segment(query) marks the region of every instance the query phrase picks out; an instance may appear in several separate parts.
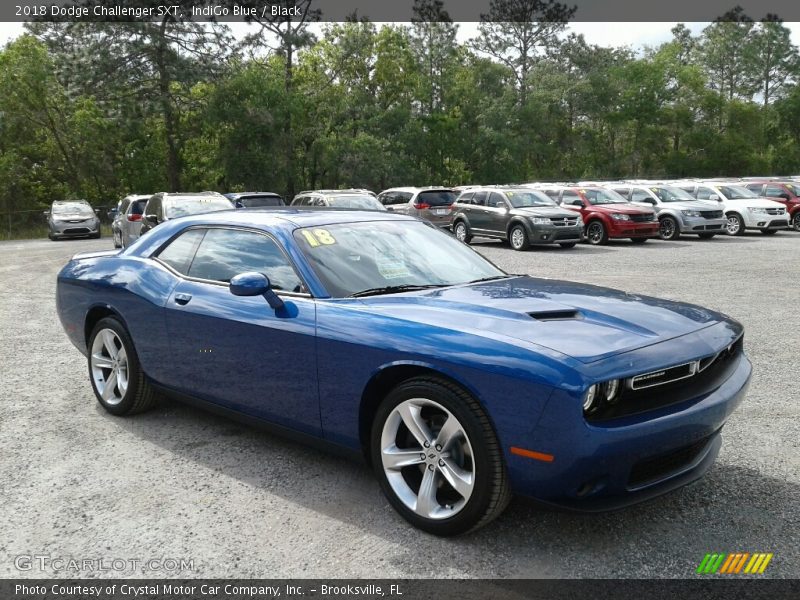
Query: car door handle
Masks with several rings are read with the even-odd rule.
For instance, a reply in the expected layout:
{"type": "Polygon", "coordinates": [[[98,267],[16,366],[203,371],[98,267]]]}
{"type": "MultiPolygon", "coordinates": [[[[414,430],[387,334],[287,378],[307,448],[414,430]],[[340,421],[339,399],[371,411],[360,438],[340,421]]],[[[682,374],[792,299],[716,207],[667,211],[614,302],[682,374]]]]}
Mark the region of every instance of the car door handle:
{"type": "Polygon", "coordinates": [[[186,305],[192,298],[191,294],[180,293],[176,293],[174,299],[177,304],[182,305],[186,305]]]}
{"type": "Polygon", "coordinates": [[[390,207],[386,207],[386,210],[390,212],[393,212],[394,210],[394,208],[390,207]]]}

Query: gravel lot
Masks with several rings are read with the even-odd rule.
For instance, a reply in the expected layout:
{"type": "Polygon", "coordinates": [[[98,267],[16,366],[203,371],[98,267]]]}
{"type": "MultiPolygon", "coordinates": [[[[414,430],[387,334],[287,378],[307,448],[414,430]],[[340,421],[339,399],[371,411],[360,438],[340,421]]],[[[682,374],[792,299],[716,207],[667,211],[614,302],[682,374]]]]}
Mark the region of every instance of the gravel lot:
{"type": "Polygon", "coordinates": [[[758,234],[704,241],[649,242],[642,247],[619,241],[606,247],[546,248],[519,253],[500,243],[478,241],[474,247],[507,271],[581,281],[701,304],[734,316],[746,326],[746,349],[755,367],[749,395],[725,428],[723,448],[715,468],[700,482],[652,502],[611,514],[590,516],[544,511],[518,498],[495,523],[470,536],[445,541],[412,529],[388,506],[368,468],[173,402],[135,418],[115,418],[102,411],[92,393],[83,356],[69,343],[57,319],[54,300],[55,274],[74,252],[111,248],[111,239],[53,242],[46,241],[0,242],[0,577],[76,576],[69,572],[15,569],[15,556],[36,554],[65,558],[183,558],[195,562],[192,572],[84,571],[81,576],[284,577],[690,577],[706,552],[775,552],[765,577],[800,577],[800,401],[797,380],[800,321],[796,316],[800,234],[783,232],[769,238],[758,234]]]}

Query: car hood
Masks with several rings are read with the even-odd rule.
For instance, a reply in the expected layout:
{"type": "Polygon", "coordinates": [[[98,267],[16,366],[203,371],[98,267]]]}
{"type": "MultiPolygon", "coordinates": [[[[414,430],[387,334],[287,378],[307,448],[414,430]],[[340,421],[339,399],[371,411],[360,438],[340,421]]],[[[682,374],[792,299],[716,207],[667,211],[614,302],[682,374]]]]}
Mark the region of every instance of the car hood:
{"type": "MultiPolygon", "coordinates": [[[[678,210],[693,210],[698,211],[721,210],[721,208],[717,202],[713,202],[698,200],[688,201],[667,202],[660,204],[658,208],[665,209],[670,208],[678,210]]],[[[632,202],[632,204],[646,208],[652,208],[651,204],[639,202],[632,202]]]]}
{"type": "Polygon", "coordinates": [[[749,198],[751,199],[729,200],[725,201],[726,206],[731,209],[737,206],[760,208],[785,208],[785,205],[781,202],[759,198],[749,198]]]}
{"type": "Polygon", "coordinates": [[[575,213],[559,207],[524,207],[520,208],[513,208],[510,213],[514,215],[530,217],[568,217],[573,218],[575,217],[575,213]]]}
{"type": "Polygon", "coordinates": [[[637,204],[629,203],[618,203],[614,204],[591,205],[593,209],[603,211],[616,213],[629,214],[654,213],[654,212],[651,206],[644,207],[637,204]]]}
{"type": "Polygon", "coordinates": [[[96,216],[94,213],[72,213],[70,214],[63,214],[53,215],[52,218],[54,220],[85,220],[93,218],[96,216]]]}
{"type": "Polygon", "coordinates": [[[703,329],[726,320],[724,315],[693,305],[626,293],[622,291],[578,283],[521,276],[502,280],[406,294],[378,296],[358,299],[365,309],[375,314],[442,327],[467,334],[498,339],[515,339],[547,348],[586,363],[594,362],[616,354],[647,346],[703,329]]]}

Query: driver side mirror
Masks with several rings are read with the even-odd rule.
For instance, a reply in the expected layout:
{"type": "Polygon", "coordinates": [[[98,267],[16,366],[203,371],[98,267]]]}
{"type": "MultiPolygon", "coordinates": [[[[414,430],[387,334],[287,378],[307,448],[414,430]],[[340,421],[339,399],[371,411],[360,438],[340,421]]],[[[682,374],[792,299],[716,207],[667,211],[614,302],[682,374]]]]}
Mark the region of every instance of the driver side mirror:
{"type": "Polygon", "coordinates": [[[496,208],[507,208],[507,206],[505,202],[501,200],[499,200],[495,202],[494,205],[496,208]]]}
{"type": "Polygon", "coordinates": [[[150,224],[154,226],[158,225],[158,219],[157,215],[153,214],[149,214],[144,217],[146,221],[150,224]]]}
{"type": "Polygon", "coordinates": [[[710,196],[709,194],[708,200],[713,201],[721,201],[721,197],[719,195],[715,194],[711,194],[710,196]]]}
{"type": "Polygon", "coordinates": [[[246,272],[235,276],[230,280],[229,289],[232,294],[238,296],[256,296],[261,295],[266,299],[271,308],[278,310],[284,306],[283,300],[272,290],[270,280],[266,275],[258,272],[246,272]]]}

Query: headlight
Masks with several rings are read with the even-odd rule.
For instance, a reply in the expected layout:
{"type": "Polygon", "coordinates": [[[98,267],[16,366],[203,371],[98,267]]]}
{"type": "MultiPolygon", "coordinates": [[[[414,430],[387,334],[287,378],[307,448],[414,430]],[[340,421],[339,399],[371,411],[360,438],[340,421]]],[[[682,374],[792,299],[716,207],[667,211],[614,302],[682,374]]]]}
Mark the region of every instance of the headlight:
{"type": "Polygon", "coordinates": [[[618,394],[620,385],[620,381],[615,379],[607,382],[602,386],[602,394],[607,402],[612,403],[616,402],[618,398],[618,394]]]}
{"type": "Polygon", "coordinates": [[[684,216],[693,217],[700,217],[702,216],[700,212],[701,211],[691,210],[682,210],[681,212],[684,216]]]}
{"type": "Polygon", "coordinates": [[[538,225],[549,225],[551,224],[551,220],[550,218],[538,217],[532,217],[531,219],[533,224],[538,225]]]}
{"type": "Polygon", "coordinates": [[[598,385],[594,383],[587,391],[584,397],[583,406],[584,413],[588,413],[594,408],[595,402],[598,398],[598,385]]]}
{"type": "Polygon", "coordinates": [[[583,226],[584,224],[584,222],[581,216],[579,215],[578,214],[576,225],[583,226]]]}
{"type": "Polygon", "coordinates": [[[620,214],[612,213],[611,215],[612,219],[620,221],[628,221],[630,220],[630,216],[626,214],[620,214]]]}
{"type": "Polygon", "coordinates": [[[748,211],[749,211],[756,214],[767,214],[767,210],[765,208],[755,207],[748,207],[748,211]]]}

